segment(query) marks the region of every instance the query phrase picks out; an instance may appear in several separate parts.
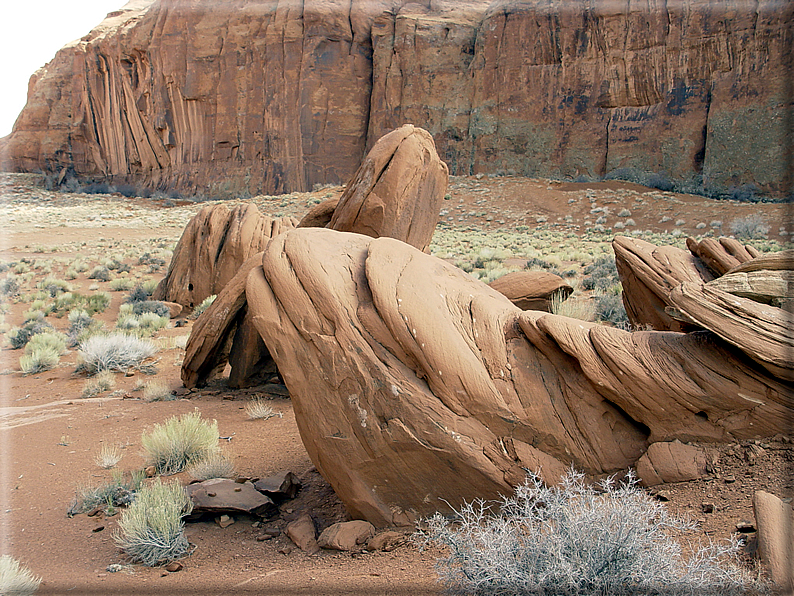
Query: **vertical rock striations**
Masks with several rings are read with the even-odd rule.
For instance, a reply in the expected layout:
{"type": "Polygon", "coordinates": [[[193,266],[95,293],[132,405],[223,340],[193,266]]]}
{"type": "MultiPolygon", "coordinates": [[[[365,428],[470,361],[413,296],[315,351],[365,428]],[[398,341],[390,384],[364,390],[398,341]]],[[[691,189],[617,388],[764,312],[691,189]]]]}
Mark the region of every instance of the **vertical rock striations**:
{"type": "Polygon", "coordinates": [[[429,130],[452,174],[512,172],[519,175],[602,176],[618,170],[641,181],[673,179],[709,190],[751,184],[775,196],[790,193],[791,51],[794,7],[783,0],[763,0],[753,3],[717,0],[648,1],[452,0],[236,0],[220,3],[203,0],[134,0],[80,40],[70,44],[32,78],[27,105],[10,136],[0,146],[4,168],[61,172],[215,194],[296,191],[348,179],[375,138],[407,122],[429,130]]]}

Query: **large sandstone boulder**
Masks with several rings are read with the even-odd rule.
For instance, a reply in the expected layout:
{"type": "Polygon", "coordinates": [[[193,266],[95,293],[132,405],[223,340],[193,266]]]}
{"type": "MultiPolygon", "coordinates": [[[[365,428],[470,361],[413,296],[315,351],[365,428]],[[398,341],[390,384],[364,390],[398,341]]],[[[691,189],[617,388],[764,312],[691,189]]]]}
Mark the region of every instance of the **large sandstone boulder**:
{"type": "Polygon", "coordinates": [[[652,486],[664,483],[686,482],[703,477],[706,472],[707,461],[705,452],[699,447],[684,444],[679,441],[653,443],[638,461],[636,465],[636,474],[644,486],[652,486]]]}
{"type": "Polygon", "coordinates": [[[152,296],[153,300],[167,300],[191,308],[199,304],[210,295],[217,295],[236,273],[242,264],[253,255],[263,250],[271,238],[285,230],[293,228],[298,222],[293,218],[274,219],[264,215],[252,204],[241,204],[230,208],[222,203],[204,207],[189,221],[175,249],[166,276],[161,280],[152,296]]]}
{"type": "Polygon", "coordinates": [[[438,220],[438,216],[448,183],[448,167],[438,158],[432,136],[426,131],[408,124],[382,136],[367,155],[342,195],[327,227],[335,230],[359,233],[377,238],[383,236],[399,239],[424,251],[429,245],[438,220]]]}
{"type": "Polygon", "coordinates": [[[498,278],[488,285],[508,298],[514,305],[523,310],[539,310],[551,313],[551,301],[554,296],[563,301],[573,292],[573,288],[566,283],[561,277],[548,272],[538,271],[519,271],[510,273],[498,278]]]}
{"type": "Polygon", "coordinates": [[[629,332],[535,311],[521,311],[499,293],[448,264],[391,238],[376,239],[324,229],[296,229],[279,236],[267,247],[260,266],[250,271],[245,291],[251,317],[290,390],[301,437],[312,460],[355,517],[383,526],[417,518],[440,508],[476,498],[498,498],[524,479],[524,469],[538,470],[551,483],[571,465],[590,473],[614,472],[632,465],[651,443],[663,441],[720,441],[783,433],[794,404],[789,386],[762,367],[749,364],[745,355],[712,333],[629,332]]]}
{"type": "Polygon", "coordinates": [[[758,551],[761,559],[768,567],[772,580],[787,594],[791,594],[794,588],[794,511],[789,503],[785,502],[778,497],[765,491],[757,491],[753,496],[753,505],[758,533],[758,551]]]}
{"type": "MultiPolygon", "coordinates": [[[[295,220],[271,220],[262,216],[250,205],[236,207],[232,215],[239,211],[248,219],[270,221],[271,225],[254,229],[246,236],[251,246],[243,252],[236,240],[242,234],[224,234],[219,241],[216,234],[202,233],[216,217],[223,219],[223,205],[201,211],[190,223],[177,246],[168,275],[157,288],[183,287],[185,283],[176,281],[195,274],[196,262],[191,256],[190,249],[199,251],[199,257],[209,252],[201,247],[203,236],[208,236],[216,248],[215,276],[224,282],[215,301],[194,326],[186,348],[186,355],[182,368],[182,380],[186,387],[200,386],[212,379],[229,362],[232,368],[229,378],[229,385],[237,388],[256,383],[261,375],[274,372],[273,361],[259,334],[251,323],[244,290],[246,276],[258,264],[261,254],[242,263],[236,262],[241,252],[249,253],[252,246],[265,247],[275,235],[294,226],[295,220]],[[251,236],[257,231],[262,235],[258,239],[251,236]]],[[[380,139],[369,153],[339,201],[330,201],[317,205],[299,222],[298,227],[325,226],[343,231],[357,231],[374,237],[391,236],[425,250],[430,243],[448,180],[447,168],[436,154],[432,139],[426,131],[407,124],[380,139]]],[[[192,296],[199,292],[195,285],[188,284],[192,296]]]]}

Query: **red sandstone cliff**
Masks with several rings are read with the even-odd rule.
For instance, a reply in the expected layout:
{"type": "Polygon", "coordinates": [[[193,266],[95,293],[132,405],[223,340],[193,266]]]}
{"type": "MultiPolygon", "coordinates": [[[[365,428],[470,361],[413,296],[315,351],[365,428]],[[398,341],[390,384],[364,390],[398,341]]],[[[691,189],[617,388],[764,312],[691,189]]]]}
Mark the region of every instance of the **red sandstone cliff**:
{"type": "Polygon", "coordinates": [[[151,186],[199,189],[221,196],[242,191],[271,193],[311,188],[315,184],[347,180],[372,142],[394,127],[409,121],[430,131],[452,174],[487,172],[555,176],[600,176],[620,168],[665,173],[676,180],[696,180],[715,187],[753,183],[770,194],[784,195],[791,187],[790,166],[792,6],[785,1],[665,0],[588,1],[538,0],[422,0],[292,0],[134,0],[82,39],[65,47],[31,81],[28,102],[10,136],[0,141],[1,162],[6,169],[59,172],[68,167],[81,177],[132,181],[151,186]]]}

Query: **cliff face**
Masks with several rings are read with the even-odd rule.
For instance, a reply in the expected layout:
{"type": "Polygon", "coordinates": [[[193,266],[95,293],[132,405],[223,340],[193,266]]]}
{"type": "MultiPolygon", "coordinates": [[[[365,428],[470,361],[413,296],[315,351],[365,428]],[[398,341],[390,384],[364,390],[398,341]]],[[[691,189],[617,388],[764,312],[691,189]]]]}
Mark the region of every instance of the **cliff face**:
{"type": "Polygon", "coordinates": [[[28,104],[1,147],[4,167],[24,171],[73,169],[79,176],[133,181],[151,186],[204,190],[214,194],[294,191],[347,180],[375,139],[407,121],[429,130],[453,175],[485,172],[553,176],[601,176],[620,168],[666,173],[671,179],[700,181],[715,188],[751,183],[777,196],[791,191],[790,166],[792,6],[782,1],[681,0],[571,1],[555,0],[437,1],[410,4],[402,0],[236,0],[220,3],[203,0],[134,0],[81,40],[67,46],[31,79],[28,104]]]}

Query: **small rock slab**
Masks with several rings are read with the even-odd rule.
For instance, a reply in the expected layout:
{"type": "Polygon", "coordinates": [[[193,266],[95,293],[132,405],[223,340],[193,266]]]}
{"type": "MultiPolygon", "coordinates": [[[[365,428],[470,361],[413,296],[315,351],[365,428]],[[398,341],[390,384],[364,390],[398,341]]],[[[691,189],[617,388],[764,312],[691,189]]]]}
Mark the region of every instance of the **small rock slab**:
{"type": "Polygon", "coordinates": [[[514,304],[523,310],[536,310],[551,312],[551,300],[557,294],[564,300],[573,292],[573,288],[564,281],[560,276],[545,271],[517,271],[498,278],[488,285],[504,295],[514,304]]]}
{"type": "Polygon", "coordinates": [[[683,482],[701,478],[705,472],[707,462],[705,454],[700,448],[683,444],[677,440],[670,442],[659,442],[651,444],[646,453],[636,462],[636,472],[644,486],[652,486],[665,483],[683,482]]]}
{"type": "Polygon", "coordinates": [[[354,521],[336,523],[330,526],[323,531],[318,539],[318,543],[321,548],[331,549],[343,551],[351,551],[359,548],[375,535],[375,529],[373,525],[366,521],[360,520],[352,520],[354,521]]]}
{"type": "Polygon", "coordinates": [[[320,549],[316,537],[316,533],[314,523],[308,514],[303,514],[295,520],[289,523],[285,528],[285,532],[295,545],[305,552],[312,554],[316,554],[320,549]]]}
{"type": "Polygon", "coordinates": [[[276,513],[276,506],[272,499],[256,490],[251,482],[238,483],[229,479],[211,479],[201,482],[188,485],[186,490],[194,505],[193,510],[188,519],[196,519],[205,514],[229,514],[240,513],[262,517],[268,517],[276,513]]]}
{"type": "Polygon", "coordinates": [[[297,476],[291,472],[277,474],[263,479],[258,480],[254,483],[254,487],[260,492],[266,495],[275,501],[281,501],[295,498],[301,487],[301,483],[297,476]]]}
{"type": "Polygon", "coordinates": [[[794,590],[794,544],[791,539],[794,534],[794,511],[791,506],[773,494],[762,491],[756,491],[753,497],[753,505],[756,521],[758,545],[758,550],[761,560],[767,567],[773,580],[777,585],[786,590],[794,590]]]}
{"type": "Polygon", "coordinates": [[[367,545],[367,549],[374,551],[381,551],[390,552],[405,543],[406,539],[404,534],[392,530],[388,530],[379,533],[368,540],[367,545]]]}

